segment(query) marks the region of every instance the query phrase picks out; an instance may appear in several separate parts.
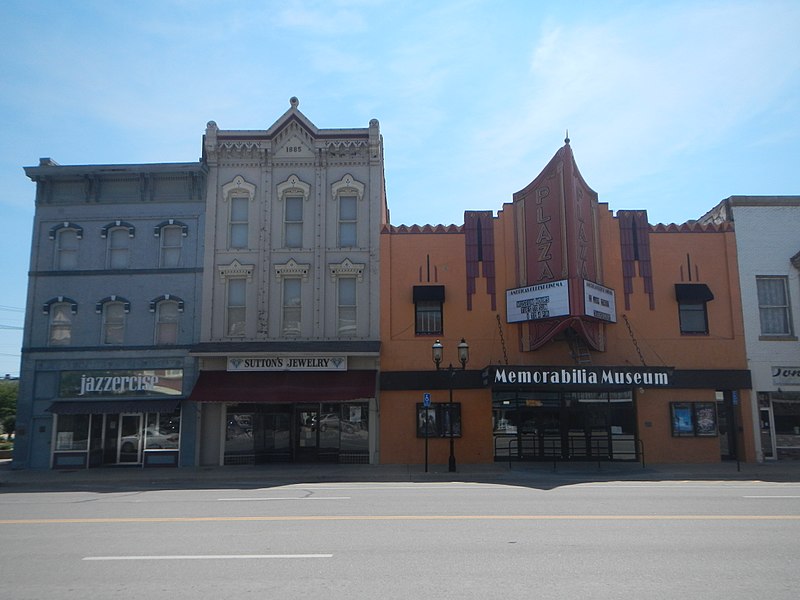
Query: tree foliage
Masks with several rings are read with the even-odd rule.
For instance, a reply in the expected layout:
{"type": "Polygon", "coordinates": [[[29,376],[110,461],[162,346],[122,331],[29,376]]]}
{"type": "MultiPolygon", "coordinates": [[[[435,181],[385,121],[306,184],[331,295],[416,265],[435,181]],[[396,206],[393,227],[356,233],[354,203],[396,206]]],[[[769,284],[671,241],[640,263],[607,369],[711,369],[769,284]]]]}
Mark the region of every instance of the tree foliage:
{"type": "Polygon", "coordinates": [[[19,384],[18,380],[0,380],[0,422],[7,417],[16,415],[19,384]]]}

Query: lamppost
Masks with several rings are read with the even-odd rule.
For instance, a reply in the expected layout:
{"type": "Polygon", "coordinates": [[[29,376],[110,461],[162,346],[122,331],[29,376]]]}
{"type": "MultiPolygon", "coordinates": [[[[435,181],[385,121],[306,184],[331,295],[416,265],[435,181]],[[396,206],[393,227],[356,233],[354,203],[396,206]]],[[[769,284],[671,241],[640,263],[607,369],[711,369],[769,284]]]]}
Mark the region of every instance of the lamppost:
{"type": "MultiPolygon", "coordinates": [[[[448,379],[449,395],[449,403],[447,409],[448,418],[449,448],[450,452],[448,466],[448,472],[456,472],[456,462],[454,450],[453,393],[453,377],[456,370],[450,362],[448,369],[449,375],[448,379]]],[[[461,370],[465,370],[465,366],[469,359],[469,346],[463,337],[457,347],[458,351],[458,358],[461,365],[461,370]]],[[[432,346],[432,357],[438,372],[442,363],[444,347],[440,340],[437,339],[432,346]]]]}

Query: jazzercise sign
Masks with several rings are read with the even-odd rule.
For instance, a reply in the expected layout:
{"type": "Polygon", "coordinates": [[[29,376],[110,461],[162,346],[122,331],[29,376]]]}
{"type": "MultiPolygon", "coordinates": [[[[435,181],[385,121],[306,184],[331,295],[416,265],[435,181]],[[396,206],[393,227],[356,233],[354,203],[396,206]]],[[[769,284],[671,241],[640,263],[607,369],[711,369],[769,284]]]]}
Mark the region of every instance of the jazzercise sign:
{"type": "Polygon", "coordinates": [[[570,311],[569,300],[569,286],[567,280],[559,280],[542,284],[508,290],[506,292],[507,323],[511,323],[544,319],[569,315],[570,311]]]}
{"type": "Polygon", "coordinates": [[[182,394],[183,369],[155,369],[153,370],[123,370],[101,371],[66,371],[61,373],[59,392],[59,397],[92,396],[149,396],[178,395],[182,394]]]}

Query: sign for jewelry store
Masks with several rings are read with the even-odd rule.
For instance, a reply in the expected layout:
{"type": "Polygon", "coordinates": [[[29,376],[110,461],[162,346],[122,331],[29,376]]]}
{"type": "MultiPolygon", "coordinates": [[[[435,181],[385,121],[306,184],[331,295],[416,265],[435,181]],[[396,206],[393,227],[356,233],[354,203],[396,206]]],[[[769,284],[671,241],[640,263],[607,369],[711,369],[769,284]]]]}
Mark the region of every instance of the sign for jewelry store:
{"type": "Polygon", "coordinates": [[[227,357],[227,371],[347,371],[347,356],[322,356],[306,355],[302,356],[288,355],[271,355],[267,356],[249,357],[245,356],[227,357]]]}

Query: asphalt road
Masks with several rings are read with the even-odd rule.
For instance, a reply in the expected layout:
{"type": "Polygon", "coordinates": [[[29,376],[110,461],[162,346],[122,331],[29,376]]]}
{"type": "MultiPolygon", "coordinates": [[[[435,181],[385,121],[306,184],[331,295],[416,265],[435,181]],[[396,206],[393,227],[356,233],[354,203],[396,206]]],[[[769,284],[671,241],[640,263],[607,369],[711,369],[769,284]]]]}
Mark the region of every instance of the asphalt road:
{"type": "Polygon", "coordinates": [[[37,492],[13,491],[0,494],[0,599],[80,599],[337,598],[629,598],[730,598],[797,599],[800,595],[800,483],[675,481],[584,483],[547,489],[491,483],[317,483],[258,488],[37,492]]]}

